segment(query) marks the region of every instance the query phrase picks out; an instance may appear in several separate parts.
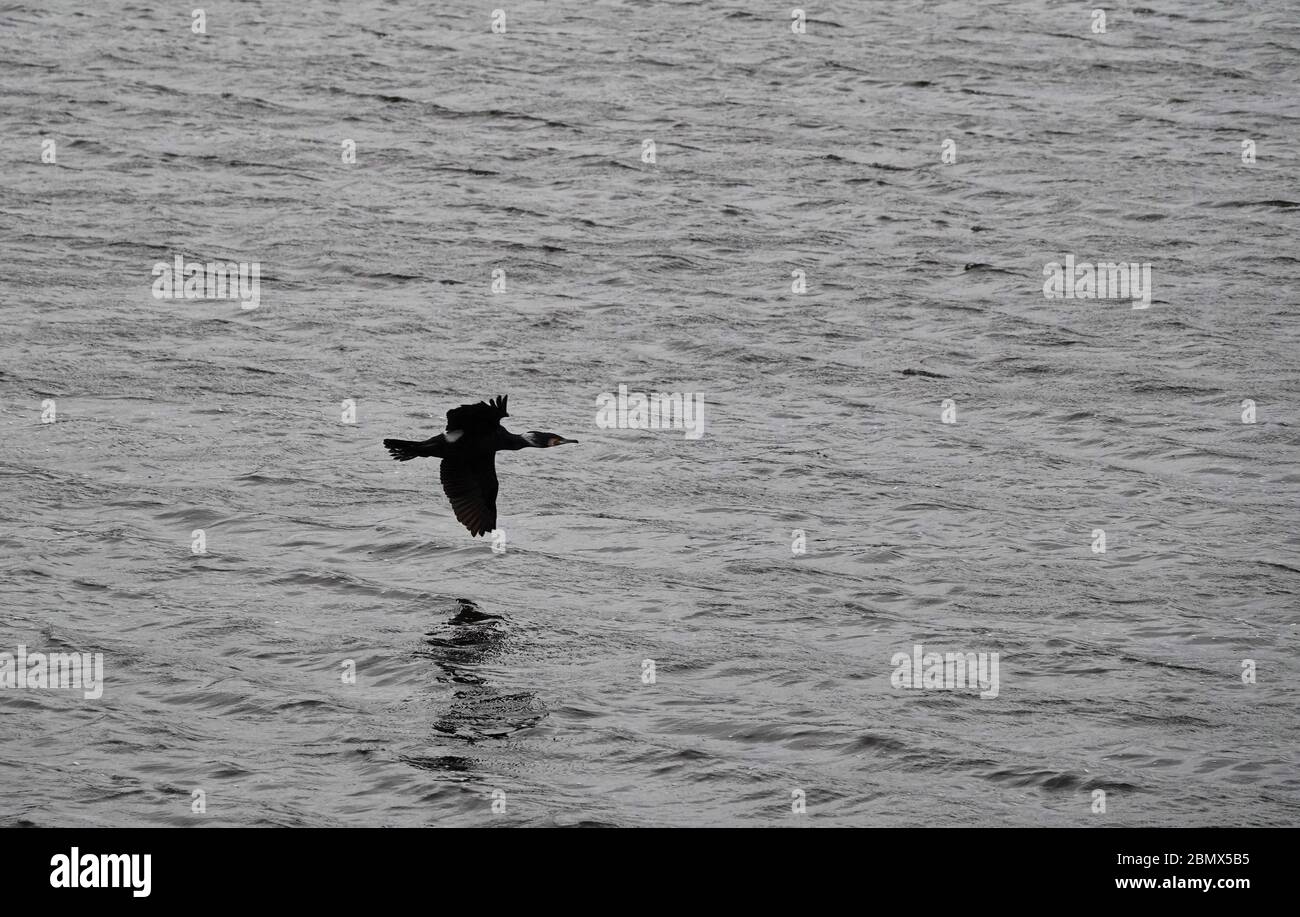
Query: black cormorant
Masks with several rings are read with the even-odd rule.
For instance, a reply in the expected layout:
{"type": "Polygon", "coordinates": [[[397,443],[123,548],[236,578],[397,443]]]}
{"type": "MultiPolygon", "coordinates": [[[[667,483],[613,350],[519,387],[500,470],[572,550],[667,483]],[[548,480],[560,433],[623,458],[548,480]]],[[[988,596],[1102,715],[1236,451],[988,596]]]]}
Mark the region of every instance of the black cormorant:
{"type": "Polygon", "coordinates": [[[498,486],[494,463],[496,451],[513,451],[529,447],[545,448],[577,442],[552,433],[531,431],[522,435],[510,433],[500,426],[500,420],[508,416],[506,408],[507,396],[500,396],[489,401],[460,406],[448,411],[445,432],[422,442],[386,439],[382,442],[394,459],[405,462],[417,457],[437,457],[442,459],[440,470],[441,484],[457,518],[475,538],[496,529],[496,501],[498,486]]]}

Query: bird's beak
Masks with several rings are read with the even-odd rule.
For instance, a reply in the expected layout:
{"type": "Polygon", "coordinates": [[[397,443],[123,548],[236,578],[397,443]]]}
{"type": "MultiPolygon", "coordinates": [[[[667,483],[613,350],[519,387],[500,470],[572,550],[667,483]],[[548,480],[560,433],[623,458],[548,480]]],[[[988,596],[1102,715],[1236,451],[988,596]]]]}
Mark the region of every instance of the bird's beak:
{"type": "Polygon", "coordinates": [[[577,440],[568,439],[560,437],[555,437],[551,442],[550,446],[555,446],[567,444],[578,444],[577,440]]]}

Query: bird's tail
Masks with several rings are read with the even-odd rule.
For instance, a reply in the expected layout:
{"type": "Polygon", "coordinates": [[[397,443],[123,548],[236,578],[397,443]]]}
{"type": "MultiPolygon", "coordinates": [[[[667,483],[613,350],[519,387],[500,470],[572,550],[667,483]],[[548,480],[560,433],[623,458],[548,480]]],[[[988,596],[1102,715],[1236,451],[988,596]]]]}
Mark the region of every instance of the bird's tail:
{"type": "Polygon", "coordinates": [[[417,457],[435,456],[436,452],[431,448],[428,442],[420,442],[395,439],[384,439],[383,444],[395,460],[405,462],[417,457]]]}

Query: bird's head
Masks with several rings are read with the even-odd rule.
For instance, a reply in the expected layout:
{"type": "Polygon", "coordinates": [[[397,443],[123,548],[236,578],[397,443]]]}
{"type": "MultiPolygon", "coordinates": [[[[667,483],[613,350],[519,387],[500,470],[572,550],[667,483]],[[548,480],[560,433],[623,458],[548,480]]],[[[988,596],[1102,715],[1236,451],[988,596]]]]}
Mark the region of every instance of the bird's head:
{"type": "Polygon", "coordinates": [[[540,448],[545,448],[567,444],[575,444],[579,441],[562,437],[557,434],[546,432],[530,431],[524,434],[524,438],[528,441],[529,445],[540,448]]]}

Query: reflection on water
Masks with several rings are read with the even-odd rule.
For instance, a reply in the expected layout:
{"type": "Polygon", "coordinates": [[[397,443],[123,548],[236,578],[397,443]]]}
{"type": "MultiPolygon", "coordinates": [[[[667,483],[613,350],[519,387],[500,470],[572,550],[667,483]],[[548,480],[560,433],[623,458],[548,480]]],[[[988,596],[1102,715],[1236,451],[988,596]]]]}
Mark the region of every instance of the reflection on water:
{"type": "Polygon", "coordinates": [[[460,598],[456,615],[444,624],[425,634],[424,649],[417,652],[418,657],[432,661],[443,673],[443,679],[456,685],[449,709],[436,719],[433,729],[471,744],[486,738],[500,739],[537,724],[546,716],[545,706],[531,691],[503,694],[480,674],[481,663],[503,653],[508,639],[507,623],[503,617],[483,612],[473,601],[460,598]]]}

